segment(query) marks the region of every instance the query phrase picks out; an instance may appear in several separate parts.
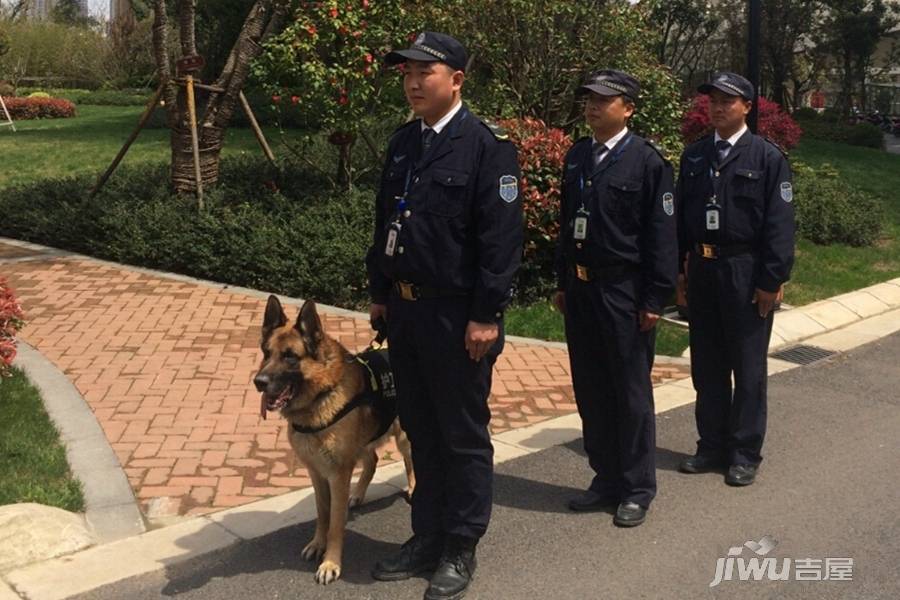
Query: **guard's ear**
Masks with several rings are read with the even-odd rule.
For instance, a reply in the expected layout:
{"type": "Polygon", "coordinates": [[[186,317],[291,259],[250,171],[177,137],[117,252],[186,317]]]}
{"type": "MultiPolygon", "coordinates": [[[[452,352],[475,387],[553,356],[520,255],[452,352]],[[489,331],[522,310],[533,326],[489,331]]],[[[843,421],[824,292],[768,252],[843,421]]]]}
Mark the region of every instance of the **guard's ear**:
{"type": "Polygon", "coordinates": [[[308,300],[303,304],[294,327],[300,334],[306,350],[308,354],[315,355],[322,340],[324,335],[321,321],[317,313],[315,304],[312,300],[308,300]]]}
{"type": "Polygon", "coordinates": [[[276,296],[270,295],[268,299],[264,315],[264,319],[262,329],[262,345],[265,346],[273,331],[285,325],[288,321],[287,317],[280,302],[276,296]]]}

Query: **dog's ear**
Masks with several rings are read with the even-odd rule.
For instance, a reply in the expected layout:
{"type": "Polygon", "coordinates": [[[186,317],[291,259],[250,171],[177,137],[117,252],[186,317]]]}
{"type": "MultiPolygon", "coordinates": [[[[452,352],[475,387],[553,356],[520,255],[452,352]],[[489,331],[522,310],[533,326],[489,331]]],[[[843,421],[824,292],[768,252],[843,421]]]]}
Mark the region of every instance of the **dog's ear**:
{"type": "Polygon", "coordinates": [[[264,318],[262,329],[262,343],[264,346],[274,330],[283,326],[289,321],[278,298],[274,295],[270,295],[265,309],[264,318]]]}
{"type": "Polygon", "coordinates": [[[307,300],[303,305],[298,316],[295,328],[300,334],[307,352],[312,355],[316,354],[319,346],[324,336],[321,321],[317,313],[315,303],[311,300],[307,300]]]}

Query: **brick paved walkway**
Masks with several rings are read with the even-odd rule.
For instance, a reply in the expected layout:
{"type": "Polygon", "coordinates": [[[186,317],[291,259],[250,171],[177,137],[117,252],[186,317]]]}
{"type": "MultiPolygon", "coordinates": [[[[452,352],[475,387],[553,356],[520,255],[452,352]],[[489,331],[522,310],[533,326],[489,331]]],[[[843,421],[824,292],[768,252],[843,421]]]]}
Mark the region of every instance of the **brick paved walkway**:
{"type": "MultiPolygon", "coordinates": [[[[173,516],[202,514],[311,485],[305,471],[291,453],[282,420],[271,415],[267,421],[259,420],[259,396],[250,383],[259,361],[259,331],[265,300],[218,286],[190,283],[77,257],[51,257],[0,242],[0,271],[17,291],[28,321],[21,338],[35,347],[67,375],[89,403],[123,467],[145,514],[152,520],[173,516]]],[[[510,342],[497,362],[491,399],[493,433],[497,433],[575,411],[566,351],[539,345],[510,342]]],[[[365,320],[324,313],[324,329],[350,349],[362,349],[373,336],[365,320]]],[[[669,367],[654,369],[654,382],[688,376],[685,368],[669,367]]],[[[383,460],[395,460],[396,447],[385,447],[383,460]]]]}

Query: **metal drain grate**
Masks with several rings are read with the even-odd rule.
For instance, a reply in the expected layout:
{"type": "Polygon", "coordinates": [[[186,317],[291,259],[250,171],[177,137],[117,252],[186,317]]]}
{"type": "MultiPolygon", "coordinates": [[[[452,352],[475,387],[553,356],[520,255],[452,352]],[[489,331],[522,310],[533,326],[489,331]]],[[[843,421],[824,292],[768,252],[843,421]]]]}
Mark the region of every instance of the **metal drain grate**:
{"type": "Polygon", "coordinates": [[[827,358],[836,354],[836,352],[818,347],[814,346],[802,344],[774,352],[770,356],[774,358],[802,365],[806,365],[827,358]]]}

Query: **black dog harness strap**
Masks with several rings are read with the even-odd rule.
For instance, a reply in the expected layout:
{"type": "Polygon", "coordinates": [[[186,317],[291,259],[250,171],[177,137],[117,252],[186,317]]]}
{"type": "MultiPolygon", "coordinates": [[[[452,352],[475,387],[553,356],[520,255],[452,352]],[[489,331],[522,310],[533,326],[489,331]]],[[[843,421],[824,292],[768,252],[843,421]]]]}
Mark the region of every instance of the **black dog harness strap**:
{"type": "Polygon", "coordinates": [[[314,434],[325,430],[334,425],[353,410],[361,406],[368,405],[372,407],[378,420],[379,427],[369,442],[375,441],[382,436],[389,430],[397,415],[397,400],[396,391],[386,349],[368,350],[357,355],[353,358],[363,364],[369,372],[369,376],[366,380],[366,389],[352,399],[333,416],[326,424],[319,427],[307,427],[292,422],[292,429],[296,432],[304,434],[314,434]]]}

